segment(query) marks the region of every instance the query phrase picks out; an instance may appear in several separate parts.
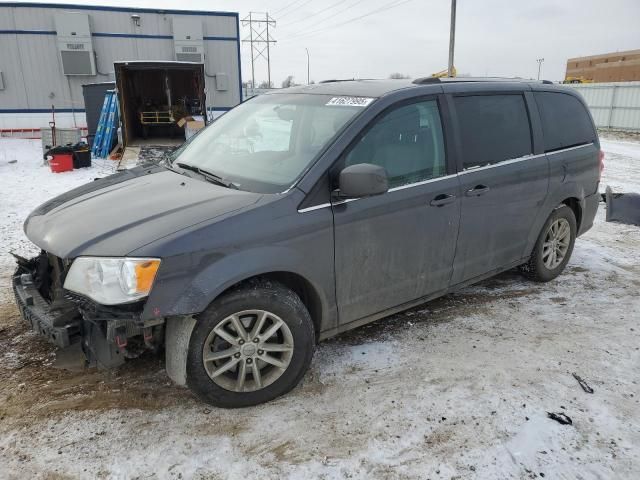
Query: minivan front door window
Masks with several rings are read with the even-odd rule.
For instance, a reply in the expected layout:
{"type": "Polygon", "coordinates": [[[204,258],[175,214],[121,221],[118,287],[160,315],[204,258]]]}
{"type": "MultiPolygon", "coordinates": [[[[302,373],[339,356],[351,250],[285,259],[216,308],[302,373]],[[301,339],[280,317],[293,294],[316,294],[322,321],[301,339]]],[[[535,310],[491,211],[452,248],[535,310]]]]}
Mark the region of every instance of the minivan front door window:
{"type": "Polygon", "coordinates": [[[393,110],[382,117],[367,131],[357,144],[346,156],[345,166],[363,163],[370,163],[384,167],[389,177],[389,186],[392,188],[433,178],[444,175],[446,171],[442,130],[437,103],[433,100],[403,106],[393,110]]]}
{"type": "Polygon", "coordinates": [[[268,94],[256,97],[226,113],[176,152],[172,159],[174,164],[190,165],[224,179],[240,189],[260,193],[279,193],[289,188],[321,151],[347,122],[364,110],[363,106],[332,102],[333,97],[329,95],[299,94],[268,94]]]}

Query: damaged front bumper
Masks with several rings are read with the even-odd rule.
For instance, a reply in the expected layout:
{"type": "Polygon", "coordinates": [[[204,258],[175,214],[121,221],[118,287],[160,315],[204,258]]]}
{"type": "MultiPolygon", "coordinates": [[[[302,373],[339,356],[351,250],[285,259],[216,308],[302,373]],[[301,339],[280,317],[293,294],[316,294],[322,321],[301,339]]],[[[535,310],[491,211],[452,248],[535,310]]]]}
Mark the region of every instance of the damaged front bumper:
{"type": "Polygon", "coordinates": [[[39,256],[28,260],[16,256],[18,267],[12,278],[15,300],[22,316],[32,329],[58,347],[64,348],[80,342],[89,366],[97,366],[103,368],[112,368],[120,365],[128,358],[135,358],[148,349],[157,350],[163,341],[164,329],[164,318],[143,321],[139,318],[143,307],[143,302],[117,307],[106,307],[78,294],[63,290],[64,272],[64,263],[43,251],[39,256]]]}
{"type": "Polygon", "coordinates": [[[81,327],[82,317],[78,311],[74,316],[70,309],[62,310],[55,310],[42,296],[36,287],[31,274],[25,273],[16,273],[13,278],[13,287],[16,303],[24,320],[28,322],[32,329],[60,348],[64,348],[81,341],[81,327]]]}

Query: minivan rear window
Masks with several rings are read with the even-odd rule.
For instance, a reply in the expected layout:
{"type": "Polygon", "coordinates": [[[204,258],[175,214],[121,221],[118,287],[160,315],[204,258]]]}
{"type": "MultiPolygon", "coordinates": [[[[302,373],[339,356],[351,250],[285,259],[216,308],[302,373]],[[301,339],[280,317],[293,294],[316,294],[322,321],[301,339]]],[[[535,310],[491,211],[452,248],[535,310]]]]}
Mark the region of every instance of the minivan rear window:
{"type": "Polygon", "coordinates": [[[521,94],[498,94],[494,95],[483,95],[461,96],[454,98],[455,106],[461,137],[464,169],[487,165],[521,157],[532,154],[532,145],[530,124],[524,98],[521,94]]]}
{"type": "Polygon", "coordinates": [[[586,144],[595,141],[595,132],[586,108],[578,99],[571,95],[558,92],[535,92],[534,96],[539,109],[542,122],[545,152],[586,144]]]}

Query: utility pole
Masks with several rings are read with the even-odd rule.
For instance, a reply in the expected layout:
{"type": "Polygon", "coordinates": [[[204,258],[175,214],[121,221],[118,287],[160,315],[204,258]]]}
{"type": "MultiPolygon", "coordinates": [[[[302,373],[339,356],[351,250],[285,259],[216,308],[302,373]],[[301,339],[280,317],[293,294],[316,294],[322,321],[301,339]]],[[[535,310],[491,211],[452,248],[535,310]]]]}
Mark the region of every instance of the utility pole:
{"type": "Polygon", "coordinates": [[[448,77],[454,77],[454,59],[455,37],[456,9],[456,0],[451,0],[451,11],[450,34],[449,52],[448,69],[448,77]]]}
{"type": "Polygon", "coordinates": [[[305,47],[306,52],[307,56],[307,85],[311,84],[310,83],[310,59],[309,52],[308,48],[305,47]]]}
{"type": "Polygon", "coordinates": [[[267,71],[269,88],[271,88],[270,47],[270,43],[276,43],[276,40],[272,38],[269,31],[269,27],[276,27],[276,21],[270,17],[268,13],[264,13],[250,12],[249,15],[242,20],[242,26],[249,26],[250,30],[249,37],[242,40],[242,43],[250,43],[251,53],[252,87],[256,89],[255,80],[255,62],[261,57],[267,61],[267,71]]]}
{"type": "Polygon", "coordinates": [[[544,58],[538,58],[536,60],[538,64],[538,72],[537,79],[540,80],[541,72],[541,68],[544,61],[544,58]]]}
{"type": "MultiPolygon", "coordinates": [[[[251,28],[250,31],[250,37],[251,55],[252,53],[251,60],[252,79],[252,83],[251,87],[253,91],[256,88],[255,81],[254,56],[253,58],[253,28],[251,28]]],[[[249,24],[253,23],[252,22],[251,11],[249,14],[249,24]]],[[[243,25],[244,27],[244,23],[243,21],[243,25]]],[[[239,31],[238,34],[239,36],[239,31]]]]}
{"type": "MultiPolygon", "coordinates": [[[[265,13],[266,23],[265,21],[266,35],[267,41],[266,39],[267,61],[268,83],[268,88],[271,88],[271,80],[270,57],[270,45],[269,26],[270,22],[269,21],[269,17],[268,13],[265,13]]],[[[273,23],[275,27],[275,20],[273,23]]]]}

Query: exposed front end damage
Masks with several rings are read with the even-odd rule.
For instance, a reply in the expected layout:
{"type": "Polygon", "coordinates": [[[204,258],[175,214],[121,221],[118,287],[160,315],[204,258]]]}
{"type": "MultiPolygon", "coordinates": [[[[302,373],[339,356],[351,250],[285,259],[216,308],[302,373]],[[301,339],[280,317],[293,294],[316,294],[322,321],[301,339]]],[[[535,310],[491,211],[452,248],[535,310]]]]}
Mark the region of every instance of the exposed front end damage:
{"type": "Polygon", "coordinates": [[[18,265],[12,281],[15,298],[23,318],[29,323],[32,329],[62,349],[80,342],[88,365],[104,368],[116,367],[122,364],[126,358],[135,358],[147,349],[156,350],[163,344],[164,330],[164,318],[141,320],[143,301],[122,305],[108,307],[98,304],[83,296],[63,289],[64,279],[72,262],[43,251],[37,257],[26,259],[15,255],[18,265]]]}

